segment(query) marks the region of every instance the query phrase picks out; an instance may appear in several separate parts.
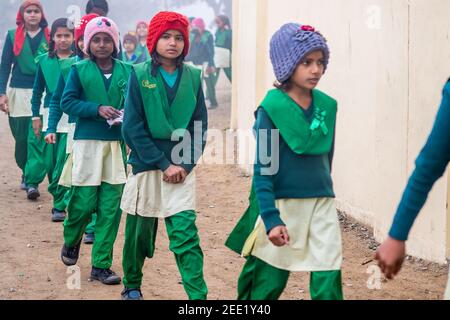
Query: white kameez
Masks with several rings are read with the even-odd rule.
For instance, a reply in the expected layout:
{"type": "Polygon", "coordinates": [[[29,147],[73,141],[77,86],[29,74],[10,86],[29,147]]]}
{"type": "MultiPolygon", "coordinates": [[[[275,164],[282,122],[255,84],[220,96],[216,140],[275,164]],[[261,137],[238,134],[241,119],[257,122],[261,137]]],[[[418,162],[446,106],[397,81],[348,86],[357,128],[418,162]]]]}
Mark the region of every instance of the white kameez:
{"type": "Polygon", "coordinates": [[[252,255],[279,269],[291,271],[332,271],[341,269],[342,259],[342,248],[341,231],[334,199],[328,198],[319,198],[315,199],[282,199],[276,201],[276,206],[280,211],[280,217],[287,227],[290,239],[289,245],[282,247],[277,247],[270,242],[263,221],[259,218],[252,233],[247,240],[243,252],[244,256],[252,255]]]}
{"type": "MultiPolygon", "coordinates": [[[[32,117],[31,102],[33,91],[32,89],[13,88],[9,87],[7,90],[8,103],[9,111],[9,117],[32,117]]],[[[41,109],[41,115],[42,113],[42,108],[41,109]]]]}
{"type": "Polygon", "coordinates": [[[76,186],[100,186],[103,182],[113,185],[126,184],[126,172],[121,143],[117,141],[79,140],[75,140],[73,144],[73,149],[66,162],[63,170],[59,184],[67,187],[76,186]]]}
{"type": "Polygon", "coordinates": [[[130,174],[122,196],[121,210],[131,215],[137,215],[148,218],[167,218],[181,212],[196,209],[195,178],[195,173],[193,172],[188,175],[184,183],[180,184],[171,184],[163,181],[164,174],[159,170],[142,172],[136,175],[130,174]]]}

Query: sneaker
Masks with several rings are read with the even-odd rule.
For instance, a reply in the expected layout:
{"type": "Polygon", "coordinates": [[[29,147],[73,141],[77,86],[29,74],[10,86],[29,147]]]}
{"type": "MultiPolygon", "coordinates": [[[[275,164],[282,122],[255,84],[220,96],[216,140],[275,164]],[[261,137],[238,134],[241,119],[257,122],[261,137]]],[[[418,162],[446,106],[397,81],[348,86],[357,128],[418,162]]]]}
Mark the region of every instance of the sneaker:
{"type": "Polygon", "coordinates": [[[66,266],[71,266],[76,265],[77,261],[78,261],[81,243],[81,242],[74,247],[70,248],[68,247],[64,244],[61,251],[61,258],[63,262],[66,266]]]}
{"type": "Polygon", "coordinates": [[[84,244],[93,244],[95,241],[95,234],[93,233],[86,233],[84,239],[84,244]]]}
{"type": "Polygon", "coordinates": [[[91,275],[90,279],[99,281],[104,284],[107,285],[117,285],[121,283],[121,279],[116,273],[109,269],[103,269],[92,267],[91,275]]]}
{"type": "Polygon", "coordinates": [[[66,216],[66,212],[64,211],[60,211],[54,208],[52,210],[52,222],[62,222],[64,221],[66,216]]]}
{"type": "Polygon", "coordinates": [[[122,292],[121,294],[122,300],[127,301],[135,301],[144,300],[140,289],[133,289],[125,288],[122,292]]]}
{"type": "Polygon", "coordinates": [[[26,185],[25,178],[22,176],[20,187],[20,189],[26,191],[28,190],[28,186],[26,185]]]}
{"type": "Polygon", "coordinates": [[[211,104],[209,107],[210,110],[217,109],[218,108],[218,104],[211,104]]]}
{"type": "Polygon", "coordinates": [[[29,200],[33,200],[33,201],[40,197],[40,193],[38,189],[34,187],[29,187],[27,190],[27,197],[29,200]]]}

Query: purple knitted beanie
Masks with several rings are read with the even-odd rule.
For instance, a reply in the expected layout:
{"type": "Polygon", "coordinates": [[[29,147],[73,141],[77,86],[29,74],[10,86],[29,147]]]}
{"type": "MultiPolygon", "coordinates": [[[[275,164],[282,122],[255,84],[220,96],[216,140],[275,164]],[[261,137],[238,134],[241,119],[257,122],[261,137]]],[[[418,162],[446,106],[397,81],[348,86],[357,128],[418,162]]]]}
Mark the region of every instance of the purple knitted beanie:
{"type": "Polygon", "coordinates": [[[270,43],[270,56],[276,78],[278,82],[282,83],[286,81],[291,77],[299,63],[309,54],[314,51],[322,50],[324,57],[324,71],[326,70],[329,60],[330,54],[326,39],[311,26],[304,26],[294,23],[289,23],[282,26],[273,36],[270,43]]]}

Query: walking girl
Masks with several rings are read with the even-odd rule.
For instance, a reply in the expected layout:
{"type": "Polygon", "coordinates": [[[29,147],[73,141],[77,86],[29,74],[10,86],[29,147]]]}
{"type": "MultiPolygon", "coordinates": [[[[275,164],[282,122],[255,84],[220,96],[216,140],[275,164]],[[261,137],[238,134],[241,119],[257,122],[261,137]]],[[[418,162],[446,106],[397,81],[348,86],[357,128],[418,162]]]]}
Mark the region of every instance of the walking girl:
{"type": "Polygon", "coordinates": [[[48,191],[52,194],[53,198],[52,221],[57,222],[64,221],[65,216],[64,212],[65,208],[64,199],[66,191],[62,188],[58,188],[59,175],[57,172],[57,162],[58,154],[65,153],[65,142],[68,129],[67,116],[59,125],[57,129],[58,136],[55,139],[55,144],[46,144],[44,137],[48,129],[49,107],[52,96],[56,88],[59,77],[61,73],[61,67],[73,54],[71,49],[73,42],[74,35],[72,30],[67,27],[67,18],[60,18],[54,22],[51,29],[49,54],[40,55],[37,59],[37,70],[32,99],[32,125],[33,131],[29,131],[29,139],[34,142],[29,144],[28,157],[26,169],[26,180],[30,189],[39,185],[44,179],[46,174],[48,175],[49,183],[48,191]],[[44,92],[46,92],[44,103],[43,115],[41,118],[41,103],[44,92]]]}
{"type": "Polygon", "coordinates": [[[148,47],[152,60],[134,67],[130,80],[126,103],[123,130],[124,138],[131,151],[129,160],[132,170],[125,188],[121,206],[127,217],[123,254],[124,288],[122,300],[142,300],[141,288],[143,275],[142,270],[146,258],[153,257],[158,218],[164,219],[170,242],[170,250],[174,253],[176,262],[181,275],[185,290],[190,300],[202,300],[207,298],[207,288],[203,275],[203,255],[196,225],[195,198],[195,174],[194,169],[205,147],[204,134],[207,128],[207,113],[201,83],[201,70],[182,62],[189,50],[189,23],[186,17],[174,12],[160,12],[151,21],[149,30],[148,47]]]}
{"type": "MultiPolygon", "coordinates": [[[[22,173],[21,189],[27,191],[28,189],[25,179],[25,168],[27,160],[28,140],[28,135],[31,125],[31,119],[32,113],[30,104],[36,73],[36,64],[35,59],[48,51],[49,34],[48,25],[40,1],[36,0],[27,0],[22,3],[17,14],[16,23],[18,28],[9,30],[4,44],[0,69],[0,110],[4,112],[8,115],[10,128],[15,141],[15,160],[22,173]],[[7,90],[8,80],[10,85],[7,90]]],[[[40,195],[36,188],[32,188],[28,193],[29,199],[35,199],[40,195]]]]}
{"type": "Polygon", "coordinates": [[[257,141],[257,157],[250,201],[250,207],[230,236],[226,245],[247,258],[238,282],[238,299],[249,300],[277,300],[283,292],[291,272],[311,272],[310,291],[313,300],[329,299],[336,300],[343,299],[341,280],[342,247],[340,227],[335,203],[331,172],[334,144],[337,104],[335,100],[319,90],[315,89],[328,66],[329,50],[325,38],[312,27],[289,22],[273,35],[270,45],[270,55],[277,81],[274,89],[269,91],[256,112],[255,130],[257,141]],[[269,164],[261,158],[266,155],[271,159],[269,164]]]}
{"type": "Polygon", "coordinates": [[[87,226],[91,219],[92,213],[97,212],[95,239],[92,251],[92,264],[91,279],[99,281],[107,285],[120,284],[121,278],[111,269],[113,254],[113,248],[121,218],[120,202],[124,185],[126,181],[126,154],[121,132],[120,122],[114,120],[121,118],[127,83],[130,73],[130,66],[116,59],[119,46],[119,32],[117,26],[111,19],[104,17],[97,17],[87,24],[84,35],[84,51],[90,58],[77,63],[71,69],[63,95],[61,103],[62,110],[69,115],[77,118],[72,152],[65,166],[69,168],[61,179],[71,183],[70,198],[67,209],[68,216],[64,224],[64,244],[61,254],[62,261],[68,266],[76,264],[78,260],[81,240],[87,226]]]}

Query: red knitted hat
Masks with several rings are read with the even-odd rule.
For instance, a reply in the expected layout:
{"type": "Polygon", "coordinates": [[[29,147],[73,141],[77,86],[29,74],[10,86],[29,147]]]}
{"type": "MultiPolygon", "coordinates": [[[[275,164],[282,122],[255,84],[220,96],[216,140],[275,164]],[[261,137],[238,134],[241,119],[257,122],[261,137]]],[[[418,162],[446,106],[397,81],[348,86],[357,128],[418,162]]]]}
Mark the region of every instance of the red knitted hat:
{"type": "Polygon", "coordinates": [[[76,27],[75,32],[75,45],[78,45],[78,40],[79,42],[80,38],[84,36],[84,34],[86,26],[90,21],[99,16],[98,14],[93,13],[84,16],[81,18],[79,26],[76,27]]]}
{"type": "Polygon", "coordinates": [[[176,30],[181,32],[184,38],[185,48],[184,46],[183,55],[186,56],[189,51],[189,22],[186,16],[179,14],[175,12],[159,12],[151,21],[149,27],[149,31],[147,41],[147,46],[150,53],[153,53],[156,49],[156,45],[162,34],[169,30],[176,30]]]}

